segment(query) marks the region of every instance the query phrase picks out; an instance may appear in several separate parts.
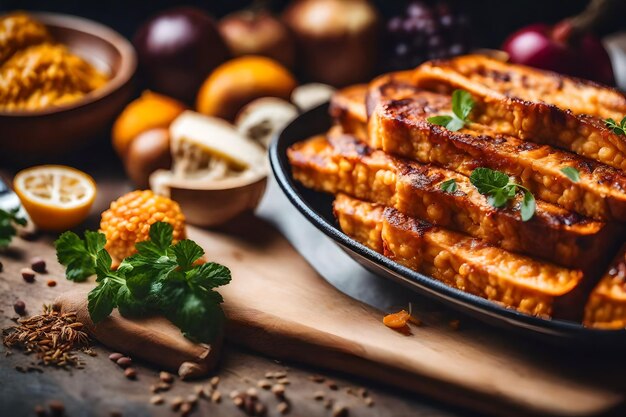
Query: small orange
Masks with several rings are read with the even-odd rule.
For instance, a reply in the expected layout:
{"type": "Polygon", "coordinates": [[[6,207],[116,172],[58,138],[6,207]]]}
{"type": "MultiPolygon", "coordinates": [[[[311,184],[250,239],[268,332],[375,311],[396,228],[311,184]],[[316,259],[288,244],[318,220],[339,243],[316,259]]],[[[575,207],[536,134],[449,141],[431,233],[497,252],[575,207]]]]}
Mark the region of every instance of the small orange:
{"type": "Polygon", "coordinates": [[[140,134],[148,130],[155,128],[167,128],[172,121],[187,108],[184,104],[172,98],[149,91],[144,91],[140,97],[128,104],[128,105],[118,117],[114,124],[112,134],[112,141],[115,149],[120,156],[125,157],[126,153],[131,142],[140,134]]]}
{"type": "Polygon", "coordinates": [[[233,59],[221,65],[211,73],[200,88],[196,102],[197,109],[200,113],[211,116],[220,117],[232,121],[242,107],[254,100],[263,97],[276,97],[289,100],[292,91],[297,86],[297,82],[291,73],[283,66],[276,61],[265,57],[249,55],[233,59]]]}
{"type": "Polygon", "coordinates": [[[29,168],[19,172],[15,177],[13,183],[15,191],[34,224],[43,230],[52,231],[64,231],[80,224],[88,215],[96,195],[96,185],[93,179],[88,174],[70,167],[58,165],[43,165],[29,168]]]}

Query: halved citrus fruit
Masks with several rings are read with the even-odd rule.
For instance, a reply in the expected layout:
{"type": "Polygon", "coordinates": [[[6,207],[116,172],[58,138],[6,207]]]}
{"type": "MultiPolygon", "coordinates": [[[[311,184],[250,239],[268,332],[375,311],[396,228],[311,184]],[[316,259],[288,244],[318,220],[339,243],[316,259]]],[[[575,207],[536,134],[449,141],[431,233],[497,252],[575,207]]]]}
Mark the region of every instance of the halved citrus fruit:
{"type": "Polygon", "coordinates": [[[96,184],[92,177],[81,171],[70,167],[58,165],[43,165],[29,168],[19,172],[15,177],[13,183],[15,192],[19,197],[24,208],[28,213],[34,224],[43,230],[54,231],[64,231],[81,223],[88,215],[96,195],[96,184]]]}

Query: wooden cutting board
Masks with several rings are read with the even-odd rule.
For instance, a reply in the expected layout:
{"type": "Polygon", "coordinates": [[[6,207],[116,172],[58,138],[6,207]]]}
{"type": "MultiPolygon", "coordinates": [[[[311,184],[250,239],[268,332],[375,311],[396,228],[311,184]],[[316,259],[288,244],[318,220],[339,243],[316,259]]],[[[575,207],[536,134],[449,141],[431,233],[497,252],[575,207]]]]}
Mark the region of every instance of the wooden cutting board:
{"type": "Polygon", "coordinates": [[[267,354],[346,372],[386,383],[405,390],[426,394],[449,403],[499,415],[529,415],[584,416],[596,415],[623,406],[625,384],[622,380],[626,367],[623,360],[616,361],[598,353],[594,354],[570,355],[565,348],[557,349],[529,343],[488,327],[473,323],[469,328],[454,331],[445,320],[426,321],[426,325],[412,328],[412,335],[403,335],[385,327],[381,321],[383,314],[341,293],[316,273],[313,269],[273,227],[258,218],[251,217],[238,222],[227,231],[214,232],[190,228],[190,236],[206,250],[209,260],[216,260],[230,267],[234,277],[232,283],[220,290],[226,301],[224,307],[229,320],[227,336],[230,340],[267,354]]]}

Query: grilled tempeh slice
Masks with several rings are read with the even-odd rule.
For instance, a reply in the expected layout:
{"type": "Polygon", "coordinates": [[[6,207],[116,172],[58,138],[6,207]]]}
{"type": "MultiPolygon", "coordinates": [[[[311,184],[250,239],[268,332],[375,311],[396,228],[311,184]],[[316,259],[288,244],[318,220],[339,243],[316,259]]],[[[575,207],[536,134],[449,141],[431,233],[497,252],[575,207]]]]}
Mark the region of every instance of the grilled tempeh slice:
{"type": "Polygon", "coordinates": [[[607,87],[553,73],[505,63],[481,55],[467,55],[446,60],[427,62],[414,71],[414,80],[417,86],[447,92],[459,88],[470,92],[478,104],[470,116],[472,120],[491,127],[498,133],[514,135],[522,139],[558,147],[626,171],[626,136],[615,133],[605,125],[604,118],[610,117],[619,120],[626,115],[626,98],[620,93],[607,87]]]}
{"type": "Polygon", "coordinates": [[[463,232],[509,250],[537,256],[565,266],[587,267],[589,259],[596,259],[612,241],[613,231],[606,224],[581,217],[551,204],[537,200],[536,215],[526,223],[522,221],[517,207],[519,199],[510,208],[494,209],[469,181],[466,176],[445,169],[393,157],[372,149],[352,136],[331,134],[327,139],[322,135],[294,145],[287,151],[294,178],[310,188],[331,193],[342,192],[367,201],[393,207],[408,215],[423,219],[440,226],[463,232]],[[458,190],[452,194],[441,190],[441,182],[455,178],[458,190]]]}
{"type": "Polygon", "coordinates": [[[592,327],[611,329],[626,328],[626,245],[624,245],[598,284],[593,290],[590,295],[585,308],[585,312],[584,325],[592,327]]]}
{"type": "Polygon", "coordinates": [[[341,194],[336,197],[333,207],[341,229],[356,240],[407,267],[430,276],[458,289],[498,302],[528,314],[540,316],[551,316],[557,299],[571,293],[582,278],[582,272],[560,267],[511,253],[476,239],[437,227],[408,216],[392,208],[386,208],[350,198],[341,194]]]}
{"type": "Polygon", "coordinates": [[[449,96],[421,90],[390,76],[374,81],[368,99],[371,114],[369,135],[357,134],[366,128],[353,128],[360,121],[364,126],[368,119],[362,113],[351,110],[358,108],[356,101],[365,102],[365,88],[360,88],[360,96],[353,90],[349,97],[340,91],[333,97],[332,114],[345,130],[352,131],[375,148],[424,163],[432,163],[468,175],[474,168],[482,166],[505,172],[531,191],[538,198],[586,216],[601,220],[626,220],[626,174],[620,170],[547,146],[523,141],[515,137],[496,133],[484,125],[474,123],[456,133],[428,122],[427,118],[436,115],[451,113],[451,102],[449,96]],[[573,182],[560,170],[569,166],[576,168],[580,175],[579,181],[573,182]]]}

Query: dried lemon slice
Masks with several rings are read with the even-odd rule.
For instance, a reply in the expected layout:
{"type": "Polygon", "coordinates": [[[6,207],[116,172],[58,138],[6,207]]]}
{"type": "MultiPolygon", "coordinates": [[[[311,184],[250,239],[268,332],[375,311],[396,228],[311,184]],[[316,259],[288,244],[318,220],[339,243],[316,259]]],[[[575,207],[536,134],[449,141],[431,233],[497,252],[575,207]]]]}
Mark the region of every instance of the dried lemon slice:
{"type": "Polygon", "coordinates": [[[29,168],[19,172],[15,177],[13,183],[15,192],[19,197],[24,208],[28,213],[33,222],[42,230],[55,231],[63,231],[71,228],[79,224],[87,217],[96,195],[96,186],[94,181],[88,174],[70,167],[58,165],[43,165],[29,168]]]}

